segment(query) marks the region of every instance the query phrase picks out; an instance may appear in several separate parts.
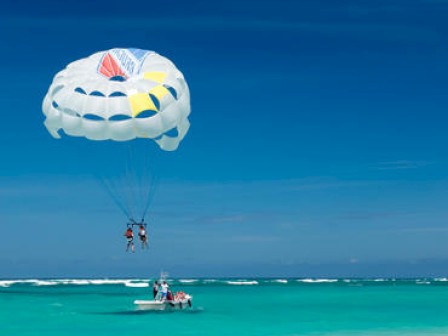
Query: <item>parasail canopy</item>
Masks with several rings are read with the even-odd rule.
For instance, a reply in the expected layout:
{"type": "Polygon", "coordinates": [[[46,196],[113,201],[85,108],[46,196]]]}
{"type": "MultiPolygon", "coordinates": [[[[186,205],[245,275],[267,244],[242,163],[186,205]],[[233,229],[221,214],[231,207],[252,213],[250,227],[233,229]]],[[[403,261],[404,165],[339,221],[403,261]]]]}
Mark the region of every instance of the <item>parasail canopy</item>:
{"type": "Polygon", "coordinates": [[[60,130],[70,136],[84,137],[91,140],[103,140],[126,141],[138,138],[152,139],[164,150],[175,150],[188,131],[190,124],[188,118],[190,111],[190,96],[188,86],[182,74],[170,60],[152,51],[137,49],[124,49],[117,48],[98,52],[86,58],[74,61],[56,75],[44,99],[42,109],[46,118],[44,124],[53,137],[60,138],[60,130]]]}

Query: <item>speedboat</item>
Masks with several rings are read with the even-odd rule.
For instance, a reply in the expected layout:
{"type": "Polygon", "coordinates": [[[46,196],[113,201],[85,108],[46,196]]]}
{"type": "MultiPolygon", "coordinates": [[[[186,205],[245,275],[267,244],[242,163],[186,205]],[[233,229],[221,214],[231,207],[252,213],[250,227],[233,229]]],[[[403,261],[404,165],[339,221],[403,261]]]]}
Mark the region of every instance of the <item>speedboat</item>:
{"type": "Polygon", "coordinates": [[[155,311],[174,310],[178,310],[187,309],[192,306],[192,302],[193,296],[186,294],[181,298],[175,298],[172,300],[135,300],[134,303],[138,308],[138,310],[151,310],[155,311]]]}
{"type": "MultiPolygon", "coordinates": [[[[175,293],[168,291],[167,299],[162,299],[160,293],[156,296],[154,300],[135,300],[134,303],[137,307],[138,310],[162,311],[167,310],[178,310],[187,309],[192,307],[192,296],[182,291],[175,293]]],[[[160,279],[157,283],[161,284],[166,281],[168,277],[168,273],[164,272],[161,272],[160,279]]]]}

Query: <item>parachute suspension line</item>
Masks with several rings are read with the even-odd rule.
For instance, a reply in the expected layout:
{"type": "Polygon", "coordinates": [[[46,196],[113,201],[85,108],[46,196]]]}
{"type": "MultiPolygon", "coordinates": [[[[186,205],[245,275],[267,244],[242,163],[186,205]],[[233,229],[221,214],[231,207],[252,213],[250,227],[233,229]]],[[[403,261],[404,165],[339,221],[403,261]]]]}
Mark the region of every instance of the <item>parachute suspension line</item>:
{"type": "Polygon", "coordinates": [[[144,222],[145,213],[146,195],[146,190],[148,185],[149,167],[147,158],[146,154],[141,157],[141,163],[139,173],[137,177],[138,181],[139,189],[139,195],[140,205],[139,209],[141,216],[141,222],[144,222]]]}
{"type": "Polygon", "coordinates": [[[105,179],[98,176],[97,175],[97,179],[107,192],[114,202],[127,218],[131,218],[130,215],[129,211],[127,210],[125,206],[117,195],[113,188],[112,183],[108,183],[105,179]]]}
{"type": "Polygon", "coordinates": [[[109,185],[112,186],[111,190],[113,191],[116,196],[117,199],[120,200],[121,203],[126,210],[127,216],[129,219],[131,215],[132,216],[131,210],[128,204],[126,204],[122,189],[117,181],[116,181],[111,177],[109,181],[109,185]]]}
{"type": "Polygon", "coordinates": [[[112,177],[105,181],[109,181],[109,186],[111,186],[111,189],[118,200],[119,200],[123,207],[124,208],[126,209],[127,216],[129,219],[131,215],[132,215],[129,207],[127,203],[123,194],[122,187],[121,188],[118,181],[117,181],[112,177]]]}
{"type": "MultiPolygon", "coordinates": [[[[143,175],[142,170],[144,166],[144,165],[140,167],[141,169],[137,172],[136,173],[136,185],[138,186],[137,190],[138,194],[138,201],[139,199],[138,206],[139,204],[138,210],[139,214],[138,212],[139,216],[143,210],[144,195],[142,191],[144,187],[144,182],[142,178],[143,175]]],[[[143,218],[141,216],[140,218],[141,222],[143,222],[143,218]]]]}
{"type": "Polygon", "coordinates": [[[152,203],[158,184],[158,180],[155,179],[150,177],[149,180],[147,191],[145,197],[145,205],[143,211],[142,218],[143,220],[146,216],[150,206],[152,203]]]}
{"type": "Polygon", "coordinates": [[[144,221],[150,206],[152,202],[155,191],[155,186],[156,186],[154,177],[151,171],[151,165],[150,158],[146,155],[141,158],[142,160],[141,165],[142,169],[140,171],[141,173],[139,177],[140,192],[141,196],[140,198],[141,202],[141,208],[140,206],[141,213],[141,217],[142,221],[144,221]]]}
{"type": "Polygon", "coordinates": [[[131,147],[131,160],[134,164],[134,169],[132,170],[133,188],[133,196],[135,200],[135,205],[136,211],[135,215],[138,216],[143,206],[142,202],[141,194],[142,186],[139,172],[141,172],[143,167],[145,167],[141,165],[140,159],[136,153],[136,151],[135,147],[131,147]]]}
{"type": "Polygon", "coordinates": [[[139,191],[138,171],[140,167],[139,166],[139,160],[138,162],[137,157],[135,154],[135,149],[134,145],[129,147],[130,151],[130,159],[129,161],[131,169],[130,170],[130,177],[131,181],[130,182],[131,184],[132,200],[134,207],[135,212],[133,213],[137,216],[141,207],[139,195],[138,191],[139,191]]]}
{"type": "Polygon", "coordinates": [[[130,218],[134,219],[135,209],[135,204],[133,194],[134,193],[133,188],[133,182],[131,176],[130,162],[132,162],[130,157],[131,147],[127,145],[127,151],[125,159],[125,174],[123,182],[124,186],[123,187],[123,192],[125,193],[127,200],[129,211],[131,216],[130,218]]]}

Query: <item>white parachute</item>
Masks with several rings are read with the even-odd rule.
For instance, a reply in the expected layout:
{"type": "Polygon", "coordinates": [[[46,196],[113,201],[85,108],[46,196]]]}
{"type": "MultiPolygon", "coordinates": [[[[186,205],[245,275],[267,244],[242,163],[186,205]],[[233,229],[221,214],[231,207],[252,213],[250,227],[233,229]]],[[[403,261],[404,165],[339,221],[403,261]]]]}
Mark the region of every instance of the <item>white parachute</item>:
{"type": "Polygon", "coordinates": [[[190,125],[188,118],[190,111],[190,96],[188,86],[182,74],[170,60],[152,51],[137,49],[122,49],[116,48],[97,53],[69,64],[65,69],[56,74],[43,102],[42,110],[46,118],[44,124],[53,137],[60,138],[60,129],[68,135],[83,137],[93,140],[105,140],[126,141],[138,138],[153,139],[164,150],[175,150],[188,131],[190,125]]]}

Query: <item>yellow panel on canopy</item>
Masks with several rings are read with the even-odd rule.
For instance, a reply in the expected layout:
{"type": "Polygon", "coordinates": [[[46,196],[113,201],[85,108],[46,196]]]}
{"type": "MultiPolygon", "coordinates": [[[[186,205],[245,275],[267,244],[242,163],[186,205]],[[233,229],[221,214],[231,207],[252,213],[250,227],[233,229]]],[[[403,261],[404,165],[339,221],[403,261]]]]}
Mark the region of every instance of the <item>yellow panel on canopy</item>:
{"type": "Polygon", "coordinates": [[[163,83],[167,75],[163,72],[145,72],[144,75],[144,79],[148,79],[159,83],[163,83]]]}
{"type": "Polygon", "coordinates": [[[169,90],[163,86],[162,85],[158,85],[150,90],[149,93],[156,97],[159,101],[160,102],[165,95],[169,93],[169,90]]]}
{"type": "Polygon", "coordinates": [[[129,96],[130,104],[131,104],[132,116],[135,117],[142,112],[148,110],[154,111],[158,111],[158,110],[151,98],[150,98],[148,94],[144,93],[138,93],[129,96]]]}

